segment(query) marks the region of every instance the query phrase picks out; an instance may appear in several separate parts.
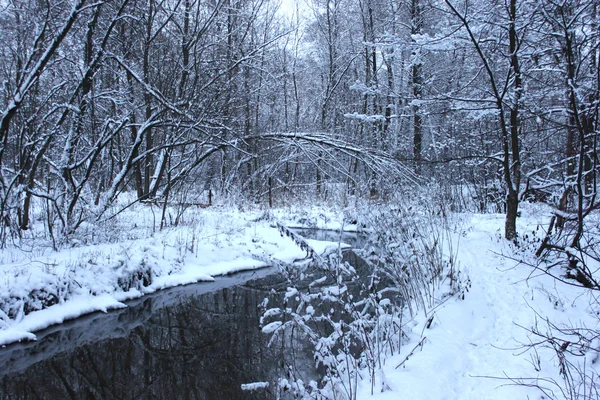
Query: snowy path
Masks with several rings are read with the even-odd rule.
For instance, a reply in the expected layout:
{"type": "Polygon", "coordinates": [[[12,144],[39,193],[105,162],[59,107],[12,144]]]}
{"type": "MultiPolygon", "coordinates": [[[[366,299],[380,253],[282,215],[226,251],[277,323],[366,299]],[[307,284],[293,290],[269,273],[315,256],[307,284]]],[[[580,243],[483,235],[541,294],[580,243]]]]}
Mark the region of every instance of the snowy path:
{"type": "MultiPolygon", "coordinates": [[[[567,322],[585,321],[589,325],[597,322],[586,312],[587,300],[576,287],[554,287],[554,282],[546,276],[528,278],[532,270],[498,254],[510,254],[511,250],[503,240],[499,240],[499,230],[503,223],[503,216],[475,216],[470,224],[471,230],[461,239],[458,254],[461,269],[469,275],[473,285],[463,300],[452,297],[437,309],[430,329],[424,328],[427,317],[422,313],[415,318],[410,342],[402,349],[401,354],[389,358],[384,369],[385,384],[392,390],[381,392],[381,381],[375,385],[374,396],[370,396],[370,386],[366,381],[358,394],[360,399],[538,399],[542,393],[537,389],[511,385],[509,380],[492,378],[543,377],[562,381],[557,374],[556,357],[551,350],[541,352],[541,371],[536,371],[530,354],[518,349],[522,343],[529,343],[531,334],[524,327],[531,328],[535,323],[535,310],[543,316],[550,316],[552,320],[567,322]],[[395,369],[421,339],[421,334],[427,337],[422,349],[415,352],[402,367],[395,369]]],[[[522,221],[522,231],[532,226],[522,221]]]]}

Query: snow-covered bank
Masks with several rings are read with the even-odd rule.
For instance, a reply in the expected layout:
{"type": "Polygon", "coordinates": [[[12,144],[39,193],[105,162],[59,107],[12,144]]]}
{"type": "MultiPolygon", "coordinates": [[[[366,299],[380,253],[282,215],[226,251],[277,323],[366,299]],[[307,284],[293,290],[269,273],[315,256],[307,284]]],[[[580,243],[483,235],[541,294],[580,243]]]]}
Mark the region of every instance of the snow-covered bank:
{"type": "MultiPolygon", "coordinates": [[[[264,267],[274,260],[288,262],[305,257],[306,253],[291,239],[280,234],[276,227],[259,213],[221,210],[197,210],[188,212],[188,222],[181,226],[160,230],[152,229],[145,207],[141,205],[122,217],[130,224],[122,221],[116,229],[126,229],[118,235],[129,237],[113,243],[100,243],[84,246],[80,245],[56,251],[41,247],[25,251],[16,247],[2,251],[0,258],[0,345],[18,341],[36,339],[33,332],[88,313],[124,307],[123,301],[139,297],[165,288],[197,282],[213,280],[215,276],[264,267]]],[[[324,251],[328,244],[314,242],[310,244],[316,251],[324,251]]]]}
{"type": "MultiPolygon", "coordinates": [[[[475,215],[466,221],[467,228],[460,239],[457,255],[461,270],[467,273],[471,281],[470,289],[463,299],[459,295],[447,298],[426,314],[422,312],[404,327],[409,337],[399,353],[387,359],[373,387],[369,378],[363,379],[357,399],[506,399],[569,398],[569,392],[562,393],[560,387],[568,388],[560,374],[560,361],[555,349],[538,345],[535,350],[527,346],[543,341],[531,329],[548,332],[548,321],[560,327],[567,326],[599,328],[598,306],[589,290],[559,282],[545,274],[515,260],[534,261],[531,249],[516,249],[501,237],[504,220],[504,215],[475,215]],[[546,398],[538,388],[536,384],[546,389],[546,398]]],[[[568,360],[591,374],[598,374],[599,343],[597,339],[586,350],[586,356],[572,357],[564,351],[568,360]]],[[[548,223],[547,214],[525,213],[520,220],[519,232],[524,236],[540,235],[538,224],[548,223]]],[[[585,393],[589,388],[573,388],[585,393]]],[[[579,351],[574,342],[570,350],[579,351]]],[[[589,398],[596,398],[594,393],[589,393],[589,398]]]]}
{"type": "MultiPolygon", "coordinates": [[[[357,399],[471,399],[540,398],[542,386],[550,398],[571,398],[560,391],[565,388],[562,357],[580,369],[597,375],[600,341],[597,337],[582,345],[556,327],[586,327],[599,332],[598,302],[590,291],[558,281],[529,265],[538,262],[534,254],[549,218],[547,210],[525,205],[519,223],[520,247],[503,240],[504,215],[445,215],[413,209],[384,211],[380,218],[373,207],[363,212],[372,214],[369,227],[377,227],[377,232],[393,232],[390,242],[375,242],[377,235],[371,235],[363,257],[376,259],[380,243],[392,250],[376,271],[381,275],[408,270],[407,289],[419,280],[413,265],[421,266],[425,272],[423,283],[433,281],[415,308],[394,308],[393,297],[353,298],[346,285],[358,270],[363,275],[364,268],[328,268],[338,264],[334,255],[318,266],[320,272],[301,278],[310,283],[299,290],[290,287],[284,296],[295,306],[265,309],[263,333],[277,334],[285,321],[307,327],[316,318],[333,323],[332,336],[314,336],[316,354],[343,373],[361,380],[358,393],[351,386],[348,398],[357,399]],[[372,345],[357,358],[337,358],[340,347],[335,340],[350,338],[345,332],[357,332],[372,345]],[[557,336],[556,346],[530,345],[543,342],[545,334],[557,336]],[[339,300],[346,318],[337,320],[332,307],[339,300]],[[298,319],[279,317],[287,312],[298,319]],[[582,356],[570,356],[569,351],[586,354],[582,356]],[[437,246],[438,252],[426,252],[437,246]],[[405,261],[419,259],[412,265],[405,261]]],[[[276,224],[326,227],[345,226],[354,219],[332,210],[245,212],[217,209],[191,210],[184,225],[155,231],[143,221],[142,207],[128,215],[132,229],[127,240],[66,248],[58,252],[16,250],[2,253],[4,278],[0,283],[3,296],[0,338],[5,342],[35,338],[34,331],[86,313],[122,307],[124,301],[167,287],[210,279],[217,275],[303,258],[309,254],[288,236],[296,236],[283,228],[281,236],[276,224]]],[[[286,377],[269,387],[308,393],[319,385],[286,377]]],[[[315,252],[325,252],[330,243],[305,240],[315,252]]],[[[324,398],[335,398],[338,382],[331,378],[331,390],[324,398]]],[[[402,279],[381,290],[402,289],[402,279]]]]}

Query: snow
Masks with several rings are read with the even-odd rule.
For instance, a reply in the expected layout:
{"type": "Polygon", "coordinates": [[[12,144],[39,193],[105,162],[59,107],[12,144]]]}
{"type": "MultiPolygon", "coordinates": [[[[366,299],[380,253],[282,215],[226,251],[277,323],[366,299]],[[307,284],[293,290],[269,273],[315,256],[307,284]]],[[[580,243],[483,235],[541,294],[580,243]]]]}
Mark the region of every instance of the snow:
{"type": "Polygon", "coordinates": [[[70,301],[28,314],[20,321],[12,325],[9,330],[0,331],[0,346],[16,341],[29,340],[35,339],[35,336],[31,332],[42,330],[52,325],[59,324],[67,320],[97,311],[106,312],[112,309],[124,308],[126,305],[118,301],[112,296],[106,294],[98,296],[86,295],[76,296],[70,299],[70,301]]]}
{"type": "Polygon", "coordinates": [[[254,383],[242,384],[240,388],[244,391],[250,391],[262,389],[265,389],[269,387],[269,382],[252,382],[254,383]]]}
{"type": "Polygon", "coordinates": [[[268,334],[270,334],[274,332],[282,326],[282,322],[280,321],[275,321],[266,325],[262,328],[262,332],[268,334]]]}
{"type": "Polygon", "coordinates": [[[281,209],[273,211],[273,216],[287,227],[292,228],[303,228],[327,230],[335,231],[356,232],[359,228],[354,218],[347,218],[348,214],[354,214],[353,206],[341,211],[336,209],[328,208],[321,206],[308,206],[301,208],[281,209]],[[351,219],[351,221],[346,220],[351,219]]]}
{"type": "Polygon", "coordinates": [[[2,331],[2,335],[0,339],[0,347],[10,343],[26,341],[36,340],[36,336],[33,333],[13,328],[10,328],[2,331]]]}
{"type": "MultiPolygon", "coordinates": [[[[542,384],[559,396],[559,389],[548,383],[552,380],[561,384],[557,355],[552,348],[539,347],[536,352],[527,351],[527,346],[539,340],[531,331],[536,327],[543,332],[548,330],[546,319],[557,325],[597,328],[600,323],[594,309],[592,295],[583,289],[560,282],[528,265],[532,258],[531,251],[518,249],[502,238],[504,214],[460,215],[462,222],[452,235],[457,267],[470,281],[464,292],[449,297],[441,295],[430,309],[422,310],[404,324],[405,340],[400,351],[387,357],[373,384],[370,380],[371,374],[361,373],[357,399],[384,400],[402,398],[425,399],[477,399],[540,398],[541,393],[537,388],[513,384],[521,379],[533,379],[527,383],[542,384]]],[[[41,249],[26,251],[13,248],[0,254],[0,345],[36,339],[35,332],[85,314],[126,307],[125,302],[162,289],[202,281],[214,281],[216,276],[265,267],[271,259],[289,262],[306,257],[306,253],[291,239],[279,233],[273,219],[290,226],[331,229],[342,228],[357,229],[357,224],[347,225],[347,212],[322,209],[304,210],[275,210],[266,219],[264,213],[219,210],[198,210],[186,225],[159,231],[149,228],[150,216],[139,210],[132,210],[128,218],[137,222],[117,240],[61,249],[57,252],[41,249]],[[145,273],[151,273],[153,279],[143,283],[145,273]]],[[[549,223],[550,212],[525,208],[519,221],[518,232],[532,236],[538,226],[549,223]]],[[[305,240],[317,253],[325,253],[338,243],[305,240]]],[[[271,334],[283,326],[279,320],[261,327],[264,333],[271,334]]],[[[242,385],[242,390],[255,390],[266,387],[264,381],[242,385]]],[[[289,287],[285,298],[296,298],[299,294],[297,289],[289,287]]],[[[339,295],[340,287],[322,288],[326,294],[339,295]]],[[[282,310],[273,307],[262,318],[277,315],[282,310]]],[[[586,369],[597,368],[592,358],[586,358],[586,369]]],[[[388,298],[380,301],[382,307],[391,304],[388,298]]],[[[311,315],[315,310],[310,305],[305,311],[311,315]]],[[[600,343],[592,343],[595,348],[600,349],[600,343]]]]}
{"type": "MultiPolygon", "coordinates": [[[[153,216],[144,205],[140,205],[123,216],[121,237],[113,243],[103,242],[87,245],[80,239],[74,241],[78,246],[55,251],[44,248],[34,248],[27,251],[15,248],[7,249],[0,254],[0,345],[26,340],[35,340],[34,332],[92,312],[102,312],[126,306],[123,302],[167,288],[204,281],[213,281],[214,277],[269,266],[272,259],[290,263],[307,255],[292,239],[281,235],[273,223],[261,218],[261,213],[219,209],[196,210],[185,225],[161,230],[152,229],[153,216]]],[[[338,243],[309,241],[317,253],[322,253],[338,243]]],[[[98,234],[93,226],[88,235],[98,234]]]]}
{"type": "Polygon", "coordinates": [[[356,113],[348,114],[350,113],[344,114],[344,118],[350,119],[357,120],[365,122],[370,123],[380,122],[385,120],[385,116],[377,114],[375,115],[371,115],[359,114],[355,112],[356,113]]]}
{"type": "MultiPolygon", "coordinates": [[[[366,378],[360,384],[358,399],[371,399],[382,400],[403,398],[424,399],[478,399],[541,398],[541,391],[536,388],[515,385],[513,380],[534,378],[527,383],[539,383],[559,394],[558,388],[540,380],[549,379],[564,383],[559,374],[558,362],[554,349],[538,348],[538,354],[526,351],[526,346],[539,340],[529,330],[537,325],[543,331],[546,318],[558,325],[598,327],[599,321],[589,308],[591,297],[585,290],[557,282],[545,274],[535,273],[531,267],[512,259],[527,257],[526,253],[514,254],[517,250],[501,238],[504,215],[474,215],[468,222],[468,227],[460,239],[457,257],[461,270],[467,273],[471,281],[471,287],[465,295],[446,298],[426,313],[421,312],[404,327],[409,333],[409,340],[397,354],[388,358],[374,385],[366,378]],[[434,320],[428,329],[427,322],[432,315],[434,320]]],[[[532,232],[539,223],[547,223],[550,216],[537,214],[520,220],[519,232],[532,232]]]]}
{"type": "MultiPolygon", "coordinates": [[[[321,241],[310,239],[305,239],[306,242],[312,249],[321,254],[338,248],[338,244],[339,243],[333,242],[321,241]]],[[[350,245],[342,242],[339,245],[342,249],[351,247],[350,245]]]]}

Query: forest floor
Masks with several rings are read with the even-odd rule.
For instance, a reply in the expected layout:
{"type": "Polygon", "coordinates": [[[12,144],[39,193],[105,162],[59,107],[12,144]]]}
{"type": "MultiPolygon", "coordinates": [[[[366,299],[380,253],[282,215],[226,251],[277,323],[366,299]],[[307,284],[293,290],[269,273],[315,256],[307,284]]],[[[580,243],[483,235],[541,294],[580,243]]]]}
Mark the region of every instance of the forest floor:
{"type": "MultiPolygon", "coordinates": [[[[544,232],[540,227],[548,223],[548,212],[535,207],[525,207],[518,229],[524,239],[518,248],[502,238],[504,215],[459,215],[452,252],[463,279],[463,291],[447,297],[442,290],[438,301],[427,310],[421,310],[403,327],[407,337],[400,352],[387,358],[374,383],[365,374],[359,386],[358,399],[478,399],[541,398],[542,393],[536,385],[544,387],[552,397],[561,398],[560,387],[566,387],[560,372],[561,358],[552,346],[538,346],[531,350],[528,345],[544,341],[532,331],[557,334],[555,327],[585,327],[599,330],[598,301],[590,291],[557,281],[534,266],[536,241],[544,232]]],[[[274,211],[269,217],[262,211],[211,209],[188,213],[178,227],[157,229],[155,211],[139,205],[112,221],[112,232],[101,235],[92,229],[76,243],[57,252],[46,246],[27,245],[27,241],[0,252],[0,345],[18,341],[35,339],[35,331],[87,313],[125,307],[123,301],[168,287],[200,281],[214,280],[214,276],[267,265],[274,259],[290,262],[307,255],[294,241],[280,234],[272,221],[321,228],[341,228],[344,213],[320,208],[274,211]]],[[[600,341],[588,344],[586,357],[566,358],[582,369],[598,369],[600,341]]],[[[324,251],[325,242],[308,241],[318,251],[324,251]]],[[[559,347],[571,339],[563,335],[564,341],[554,343],[559,347]]],[[[354,231],[357,226],[344,226],[354,231]]],[[[577,352],[576,345],[568,349],[577,352]]],[[[585,388],[573,388],[581,393],[585,388]]]]}
{"type": "MultiPolygon", "coordinates": [[[[577,392],[583,398],[597,398],[597,393],[589,393],[587,387],[577,386],[570,388],[559,373],[561,361],[553,346],[538,346],[532,350],[530,344],[544,342],[541,337],[533,333],[534,328],[542,334],[551,333],[563,339],[553,344],[558,348],[571,340],[568,350],[577,353],[581,348],[571,342],[577,342],[577,337],[558,333],[549,323],[561,328],[571,327],[600,329],[599,304],[592,291],[560,282],[528,264],[537,262],[534,257],[536,245],[515,247],[502,238],[504,215],[463,215],[463,229],[456,253],[460,270],[470,278],[470,287],[463,297],[459,294],[448,298],[425,313],[421,312],[406,326],[410,339],[398,354],[387,359],[373,386],[368,379],[363,379],[358,399],[514,399],[569,398],[577,392]],[[537,386],[545,388],[545,394],[537,386]],[[427,323],[432,315],[434,321],[427,323]]],[[[519,232],[529,240],[544,234],[539,227],[548,223],[549,215],[541,210],[531,207],[523,211],[523,217],[519,219],[519,232]]],[[[594,343],[587,343],[585,357],[573,357],[565,350],[566,361],[574,363],[570,370],[576,380],[575,366],[586,372],[599,372],[600,342],[597,337],[594,343]]]]}

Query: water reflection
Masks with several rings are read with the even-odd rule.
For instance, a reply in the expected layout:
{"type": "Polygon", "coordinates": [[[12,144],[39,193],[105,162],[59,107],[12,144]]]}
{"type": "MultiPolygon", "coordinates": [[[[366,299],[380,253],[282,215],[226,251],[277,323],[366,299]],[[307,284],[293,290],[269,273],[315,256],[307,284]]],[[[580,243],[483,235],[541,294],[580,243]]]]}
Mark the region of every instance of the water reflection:
{"type": "MultiPolygon", "coordinates": [[[[215,283],[204,283],[170,289],[130,302],[128,308],[104,314],[97,313],[37,333],[38,342],[11,345],[0,350],[0,399],[266,399],[283,398],[290,394],[280,392],[276,383],[278,378],[287,378],[292,369],[295,377],[308,382],[324,372],[315,370],[311,346],[291,330],[284,335],[277,335],[274,343],[268,343],[273,337],[260,331],[259,323],[265,298],[269,298],[268,307],[296,307],[293,297],[284,305],[283,298],[291,278],[300,290],[309,291],[338,282],[334,272],[315,269],[301,269],[286,277],[271,268],[219,278],[215,283]],[[242,392],[241,385],[253,382],[270,382],[269,388],[242,392]],[[318,278],[320,285],[310,285],[318,278]]],[[[357,279],[351,286],[352,291],[367,287],[370,281],[370,267],[352,251],[344,251],[344,260],[355,266],[357,279]]],[[[312,231],[301,232],[302,236],[324,240],[338,240],[335,232],[312,231]]],[[[367,240],[364,235],[344,234],[341,240],[359,248],[367,240]]],[[[333,305],[325,303],[325,309],[329,311],[333,305]]]]}
{"type": "Polygon", "coordinates": [[[106,314],[95,314],[38,334],[38,342],[14,345],[0,350],[0,398],[6,399],[271,399],[279,397],[274,381],[285,373],[284,369],[291,354],[304,365],[303,373],[312,374],[312,357],[301,342],[287,336],[286,343],[277,343],[269,347],[270,336],[261,332],[258,325],[262,310],[260,305],[267,296],[270,300],[269,308],[279,303],[288,284],[282,276],[269,269],[221,279],[213,284],[201,284],[172,289],[131,303],[128,308],[106,314]],[[241,390],[241,384],[269,380],[269,388],[250,392],[241,390]]]}
{"type": "Polygon", "coordinates": [[[369,238],[370,240],[369,234],[358,232],[350,232],[334,230],[329,230],[309,228],[292,228],[291,230],[295,233],[305,238],[324,241],[336,242],[340,242],[348,244],[354,249],[361,249],[370,244],[369,238]]]}

